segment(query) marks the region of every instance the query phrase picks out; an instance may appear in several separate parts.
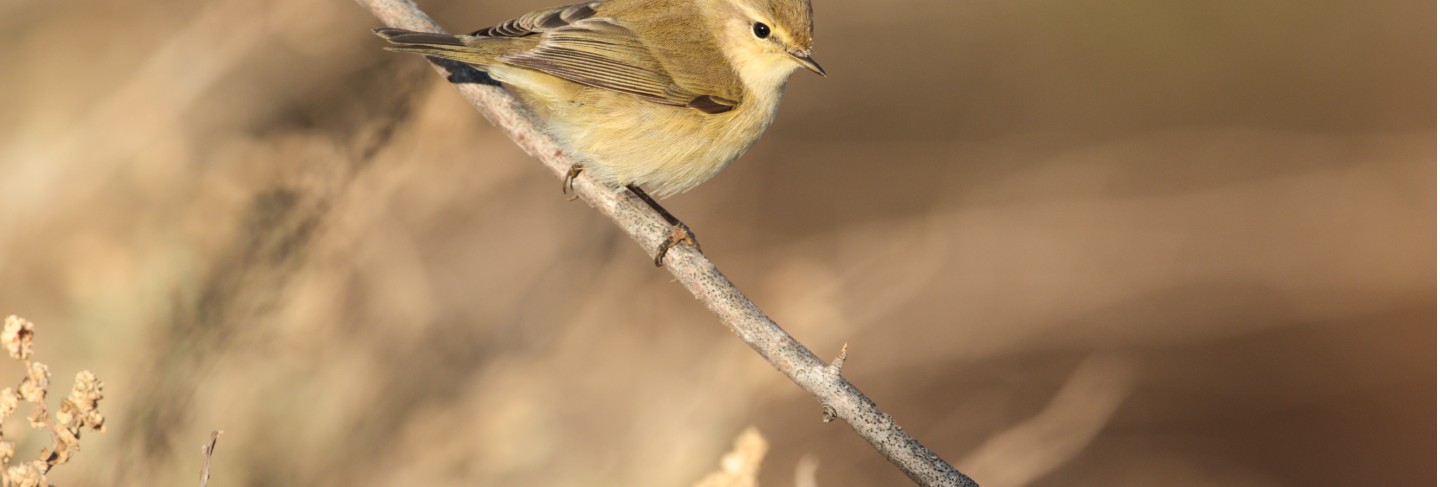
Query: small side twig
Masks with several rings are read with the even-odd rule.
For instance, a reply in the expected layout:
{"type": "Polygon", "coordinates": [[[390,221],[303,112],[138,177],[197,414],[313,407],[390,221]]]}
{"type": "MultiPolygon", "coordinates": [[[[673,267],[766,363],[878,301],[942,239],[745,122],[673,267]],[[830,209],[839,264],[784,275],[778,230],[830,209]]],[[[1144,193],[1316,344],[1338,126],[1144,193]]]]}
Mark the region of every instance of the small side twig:
{"type": "Polygon", "coordinates": [[[199,487],[207,487],[210,478],[211,464],[212,457],[219,437],[224,431],[216,430],[211,433],[209,441],[202,445],[202,451],[204,458],[199,487]]]}
{"type": "MultiPolygon", "coordinates": [[[[977,485],[900,428],[894,420],[847,380],[782,329],[726,278],[705,256],[689,246],[674,247],[663,262],[676,279],[750,347],[830,410],[915,482],[925,486],[973,487],[977,485]]],[[[575,162],[533,122],[520,102],[499,87],[473,83],[455,85],[464,97],[526,152],[538,158],[556,177],[563,177],[575,162]]],[[[583,172],[574,181],[573,192],[587,204],[612,220],[644,249],[658,249],[661,240],[669,237],[669,225],[629,192],[612,191],[583,172]]],[[[389,27],[436,33],[446,32],[410,0],[356,0],[389,27]]],[[[433,66],[443,76],[449,74],[443,67],[433,66]]]]}
{"type": "Polygon", "coordinates": [[[842,349],[835,359],[831,362],[829,371],[833,374],[839,375],[844,365],[848,355],[848,343],[842,344],[842,349]]]}

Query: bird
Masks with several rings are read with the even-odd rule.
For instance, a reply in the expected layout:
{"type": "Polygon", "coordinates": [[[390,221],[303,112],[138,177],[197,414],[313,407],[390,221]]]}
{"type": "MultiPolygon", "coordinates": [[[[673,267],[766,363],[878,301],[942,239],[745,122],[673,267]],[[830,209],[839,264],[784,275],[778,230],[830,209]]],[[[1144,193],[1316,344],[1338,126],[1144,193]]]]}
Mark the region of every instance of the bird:
{"type": "Polygon", "coordinates": [[[519,99],[542,128],[577,162],[567,173],[561,189],[567,191],[582,171],[615,190],[629,190],[657,212],[672,226],[670,235],[656,251],[655,264],[661,266],[667,251],[682,242],[700,248],[692,231],[655,201],[703,184],[741,156],[773,122],[788,79],[800,67],[826,77],[826,72],[813,58],[813,12],[810,0],[602,0],[538,10],[461,36],[387,28],[373,30],[390,43],[389,50],[459,62],[482,70],[519,99]]]}

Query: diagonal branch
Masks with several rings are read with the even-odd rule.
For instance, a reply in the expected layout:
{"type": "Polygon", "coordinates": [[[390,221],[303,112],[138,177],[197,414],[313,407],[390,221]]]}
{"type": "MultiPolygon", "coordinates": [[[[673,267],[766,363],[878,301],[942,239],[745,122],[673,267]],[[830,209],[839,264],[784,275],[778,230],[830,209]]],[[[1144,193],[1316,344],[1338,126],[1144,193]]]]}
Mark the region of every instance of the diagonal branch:
{"type": "MultiPolygon", "coordinates": [[[[714,264],[690,246],[677,246],[665,257],[665,265],[675,278],[740,338],[823,405],[827,415],[846,422],[871,445],[918,484],[926,486],[977,486],[974,482],[903,431],[892,418],[839,374],[839,363],[833,369],[772,321],[716,268],[714,264]]],[[[501,88],[476,83],[456,84],[460,93],[525,151],[538,159],[559,178],[564,176],[574,161],[529,118],[527,110],[501,88]]],[[[578,197],[610,219],[646,249],[656,249],[669,234],[669,225],[629,192],[617,192],[599,183],[583,171],[575,181],[574,190],[578,197]]],[[[410,0],[355,0],[388,26],[426,32],[445,32],[410,0]]],[[[436,65],[437,71],[446,75],[446,70],[436,65]]]]}

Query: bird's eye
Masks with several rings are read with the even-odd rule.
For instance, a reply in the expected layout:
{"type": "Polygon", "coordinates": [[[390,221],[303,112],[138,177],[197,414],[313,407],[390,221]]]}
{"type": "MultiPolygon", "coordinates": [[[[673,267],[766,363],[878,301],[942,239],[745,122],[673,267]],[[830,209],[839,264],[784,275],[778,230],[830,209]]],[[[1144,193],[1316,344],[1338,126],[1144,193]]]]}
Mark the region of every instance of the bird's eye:
{"type": "Polygon", "coordinates": [[[760,39],[764,39],[768,38],[771,32],[770,28],[766,24],[759,22],[753,23],[753,32],[756,37],[760,39]]]}

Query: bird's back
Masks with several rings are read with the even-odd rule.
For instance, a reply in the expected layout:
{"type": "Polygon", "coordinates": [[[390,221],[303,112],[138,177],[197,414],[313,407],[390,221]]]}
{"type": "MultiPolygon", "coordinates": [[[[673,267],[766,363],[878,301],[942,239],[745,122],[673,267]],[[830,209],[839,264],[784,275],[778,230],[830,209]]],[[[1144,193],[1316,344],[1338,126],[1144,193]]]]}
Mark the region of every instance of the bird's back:
{"type": "Polygon", "coordinates": [[[637,33],[669,73],[679,87],[688,91],[721,97],[739,102],[744,99],[744,85],[726,57],[712,28],[706,28],[706,20],[698,0],[606,0],[597,9],[597,16],[614,18],[616,22],[637,33]]]}

